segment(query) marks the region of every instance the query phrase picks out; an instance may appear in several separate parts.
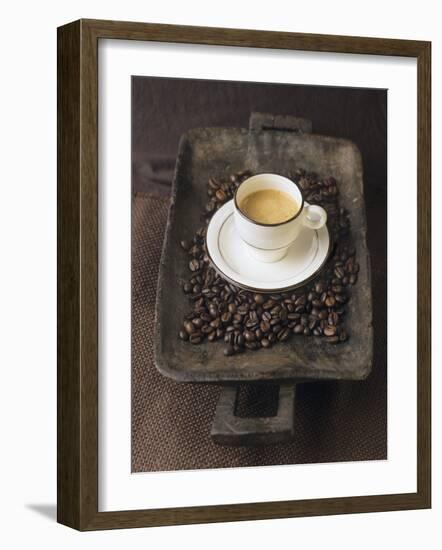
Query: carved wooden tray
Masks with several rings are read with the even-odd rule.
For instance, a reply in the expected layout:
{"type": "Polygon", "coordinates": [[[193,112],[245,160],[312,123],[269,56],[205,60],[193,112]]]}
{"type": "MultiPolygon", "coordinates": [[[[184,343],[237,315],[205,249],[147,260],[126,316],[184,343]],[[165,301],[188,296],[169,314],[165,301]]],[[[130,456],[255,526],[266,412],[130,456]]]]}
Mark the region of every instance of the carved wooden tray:
{"type": "MultiPolygon", "coordinates": [[[[349,140],[311,134],[311,124],[308,120],[252,113],[249,129],[229,128],[205,128],[189,130],[181,139],[176,165],[171,202],[160,267],[156,307],[155,342],[155,363],[161,373],[180,382],[199,382],[225,384],[252,382],[293,383],[320,380],[363,380],[371,372],[373,349],[372,306],[370,264],[366,240],[366,224],[361,157],[358,148],[349,140]],[[340,192],[340,205],[349,211],[351,230],[357,258],[360,267],[357,284],[352,287],[350,300],[347,305],[346,328],[349,335],[348,341],[332,346],[320,338],[293,338],[270,349],[224,357],[223,342],[194,345],[181,341],[178,337],[184,315],[189,311],[188,299],[182,291],[180,282],[188,277],[188,256],[181,250],[180,241],[191,237],[201,224],[201,217],[207,197],[206,186],[209,176],[221,177],[247,168],[255,172],[273,172],[288,176],[296,166],[323,177],[332,176],[337,180],[340,192]]],[[[239,424],[230,431],[238,445],[251,439],[239,436],[244,431],[250,434],[250,428],[239,424]]],[[[225,443],[220,425],[215,422],[213,436],[218,442],[225,443]]],[[[224,394],[224,418],[227,395],[233,395],[224,394]]],[[[275,433],[267,426],[263,426],[268,433],[275,433]]],[[[283,431],[280,426],[276,430],[280,435],[283,431]]],[[[266,441],[274,442],[270,436],[266,441]]]]}

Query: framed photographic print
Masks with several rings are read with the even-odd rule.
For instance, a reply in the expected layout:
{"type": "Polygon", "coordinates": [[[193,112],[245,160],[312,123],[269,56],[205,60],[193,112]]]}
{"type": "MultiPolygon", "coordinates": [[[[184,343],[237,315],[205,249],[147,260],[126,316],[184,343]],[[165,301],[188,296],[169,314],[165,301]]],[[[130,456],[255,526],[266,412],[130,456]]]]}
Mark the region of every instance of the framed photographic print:
{"type": "Polygon", "coordinates": [[[88,20],[80,20],[58,28],[58,521],[80,530],[89,530],[427,508],[431,507],[430,394],[430,113],[430,42],[88,20]]]}

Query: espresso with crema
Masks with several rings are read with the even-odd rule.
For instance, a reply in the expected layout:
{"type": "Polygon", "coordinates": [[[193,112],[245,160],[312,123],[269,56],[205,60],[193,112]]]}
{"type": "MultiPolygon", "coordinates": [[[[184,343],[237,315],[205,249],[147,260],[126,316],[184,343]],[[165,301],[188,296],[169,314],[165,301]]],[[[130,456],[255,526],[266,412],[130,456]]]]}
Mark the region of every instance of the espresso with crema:
{"type": "Polygon", "coordinates": [[[300,206],[296,200],[290,195],[283,191],[275,189],[263,189],[252,193],[247,196],[240,202],[239,207],[242,212],[249,218],[259,223],[268,224],[275,224],[282,223],[294,217],[299,210],[300,206]]]}

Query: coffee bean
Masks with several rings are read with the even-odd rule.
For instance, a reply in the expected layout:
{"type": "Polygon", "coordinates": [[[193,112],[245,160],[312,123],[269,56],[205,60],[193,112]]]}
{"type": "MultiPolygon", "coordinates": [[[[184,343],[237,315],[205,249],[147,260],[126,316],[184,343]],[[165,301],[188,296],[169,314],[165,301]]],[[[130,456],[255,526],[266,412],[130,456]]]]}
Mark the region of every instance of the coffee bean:
{"type": "Polygon", "coordinates": [[[193,325],[198,328],[201,328],[204,323],[204,321],[200,318],[196,318],[192,320],[193,325]]]}
{"type": "Polygon", "coordinates": [[[232,317],[230,312],[226,312],[222,314],[221,318],[221,322],[224,324],[226,324],[230,322],[232,317]]]}
{"type": "Polygon", "coordinates": [[[200,267],[199,261],[195,259],[194,259],[190,261],[189,265],[189,269],[193,272],[197,271],[200,267]]]}
{"type": "Polygon", "coordinates": [[[229,303],[228,307],[228,311],[232,314],[235,314],[237,310],[237,307],[235,303],[229,303]]]}
{"type": "Polygon", "coordinates": [[[224,336],[224,342],[233,346],[235,336],[233,332],[226,332],[224,336]]]}
{"type": "Polygon", "coordinates": [[[267,338],[263,338],[261,341],[261,345],[263,348],[267,348],[271,347],[271,343],[267,338]]]}
{"type": "Polygon", "coordinates": [[[196,245],[194,245],[190,248],[189,253],[189,254],[195,258],[197,258],[201,255],[202,251],[201,248],[196,245]]]}
{"type": "Polygon", "coordinates": [[[202,334],[199,332],[195,332],[190,335],[189,338],[190,343],[195,344],[200,344],[202,341],[202,334]]]}
{"type": "Polygon", "coordinates": [[[279,313],[279,320],[280,318],[281,322],[285,322],[287,320],[288,316],[287,312],[286,310],[282,308],[279,313]]]}
{"type": "Polygon", "coordinates": [[[243,334],[244,334],[244,339],[245,337],[246,342],[252,342],[255,340],[255,336],[254,333],[248,330],[245,330],[243,334]]]}
{"type": "Polygon", "coordinates": [[[299,334],[303,333],[304,329],[304,326],[301,324],[296,324],[293,330],[294,335],[295,334],[299,334]]]}
{"type": "Polygon", "coordinates": [[[328,307],[333,307],[335,305],[336,301],[334,297],[330,296],[328,296],[325,300],[325,305],[328,307]]]}
{"type": "Polygon", "coordinates": [[[282,342],[286,341],[289,337],[290,336],[290,332],[288,328],[284,328],[278,332],[277,335],[278,340],[282,342]]]}
{"type": "Polygon", "coordinates": [[[332,312],[328,314],[328,324],[331,325],[335,326],[338,324],[339,320],[339,316],[336,312],[332,312]]]}
{"type": "Polygon", "coordinates": [[[315,285],[315,292],[320,295],[321,294],[324,292],[325,288],[325,286],[323,282],[317,282],[315,285]]]}
{"type": "Polygon", "coordinates": [[[339,293],[343,292],[343,286],[339,285],[333,285],[331,288],[331,290],[335,293],[339,293]]]}
{"type": "Polygon", "coordinates": [[[262,294],[254,294],[254,299],[255,303],[259,305],[263,305],[265,301],[264,295],[262,294]]]}
{"type": "Polygon", "coordinates": [[[339,336],[330,336],[332,337],[327,337],[325,338],[326,342],[332,344],[336,344],[340,342],[339,336]]]}
{"type": "Polygon", "coordinates": [[[264,333],[265,333],[269,332],[270,328],[270,325],[268,321],[261,321],[260,326],[261,331],[264,333]]]}
{"type": "Polygon", "coordinates": [[[298,313],[289,313],[287,316],[288,319],[291,320],[298,320],[300,318],[300,314],[298,313]]]}
{"type": "Polygon", "coordinates": [[[191,242],[187,240],[181,240],[180,244],[182,248],[186,251],[188,251],[189,250],[191,246],[191,242]]]}
{"type": "Polygon", "coordinates": [[[250,170],[247,169],[239,171],[237,174],[236,174],[238,178],[242,180],[247,178],[251,176],[251,174],[250,170]]]}
{"type": "Polygon", "coordinates": [[[305,178],[301,178],[298,182],[299,187],[303,190],[305,191],[306,190],[310,187],[310,185],[309,181],[305,178]]]}
{"type": "Polygon", "coordinates": [[[183,291],[187,294],[191,292],[193,288],[192,284],[188,282],[185,282],[183,285],[183,291]]]}
{"type": "Polygon", "coordinates": [[[209,334],[215,330],[214,328],[207,324],[204,324],[201,328],[200,330],[202,334],[208,335],[209,334]]]}
{"type": "Polygon", "coordinates": [[[245,345],[246,348],[250,350],[257,350],[259,348],[259,344],[256,342],[246,342],[245,345]]]}
{"type": "Polygon", "coordinates": [[[319,317],[321,310],[317,309],[319,308],[313,307],[310,313],[310,317],[315,319],[319,318],[319,317]]]}
{"type": "Polygon", "coordinates": [[[215,178],[211,177],[212,178],[209,178],[208,184],[210,188],[216,191],[219,187],[219,182],[217,182],[215,178]]]}
{"type": "Polygon", "coordinates": [[[265,311],[270,310],[274,307],[275,303],[276,302],[272,299],[267,300],[262,306],[265,311]]]}
{"type": "Polygon", "coordinates": [[[246,304],[241,304],[243,305],[239,306],[237,310],[239,314],[244,315],[246,315],[247,314],[249,310],[249,306],[246,304]]]}
{"type": "Polygon", "coordinates": [[[189,334],[184,330],[180,330],[179,335],[179,336],[182,340],[187,341],[189,338],[189,334]]]}
{"type": "Polygon", "coordinates": [[[336,333],[336,326],[331,325],[327,325],[323,330],[324,335],[329,337],[330,336],[334,336],[336,333]]]}
{"type": "Polygon", "coordinates": [[[336,294],[335,297],[336,302],[340,303],[341,304],[345,303],[347,300],[345,295],[343,294],[336,294]]]}
{"type": "Polygon", "coordinates": [[[207,213],[212,213],[215,209],[216,211],[216,201],[212,199],[208,202],[206,204],[205,208],[207,213]]]}
{"type": "Polygon", "coordinates": [[[221,202],[224,202],[227,198],[226,192],[221,189],[218,189],[215,194],[216,199],[221,202]]]}
{"type": "Polygon", "coordinates": [[[183,325],[184,329],[187,333],[189,335],[190,335],[195,332],[195,328],[194,324],[190,321],[186,321],[183,325]]]}
{"type": "Polygon", "coordinates": [[[272,319],[271,314],[267,311],[265,311],[262,315],[262,319],[266,321],[270,321],[272,319]]]}
{"type": "Polygon", "coordinates": [[[251,311],[249,314],[249,318],[251,322],[256,323],[258,322],[258,316],[256,312],[257,311],[251,311]]]}
{"type": "Polygon", "coordinates": [[[196,297],[195,298],[194,306],[195,312],[204,306],[204,298],[198,296],[196,297]]]}
{"type": "Polygon", "coordinates": [[[254,322],[249,320],[245,322],[245,327],[250,330],[254,330],[256,329],[258,325],[254,322]]]}

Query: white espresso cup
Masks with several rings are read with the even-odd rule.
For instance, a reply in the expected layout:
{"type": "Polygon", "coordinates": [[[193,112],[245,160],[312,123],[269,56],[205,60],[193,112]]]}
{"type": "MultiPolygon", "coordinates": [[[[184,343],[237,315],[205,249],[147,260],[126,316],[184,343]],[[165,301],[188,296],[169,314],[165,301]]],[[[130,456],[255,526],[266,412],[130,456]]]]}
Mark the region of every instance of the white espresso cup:
{"type": "Polygon", "coordinates": [[[248,250],[253,257],[263,262],[274,262],[283,258],[291,245],[297,238],[303,226],[313,230],[322,228],[327,220],[327,213],[321,206],[308,204],[304,199],[301,190],[291,179],[275,174],[266,173],[253,176],[243,181],[237,189],[234,198],[234,216],[235,226],[241,238],[246,245],[248,250]],[[298,211],[289,219],[281,223],[267,224],[255,221],[246,215],[240,208],[242,201],[251,193],[269,189],[273,189],[285,192],[290,195],[299,207],[298,211]]]}

